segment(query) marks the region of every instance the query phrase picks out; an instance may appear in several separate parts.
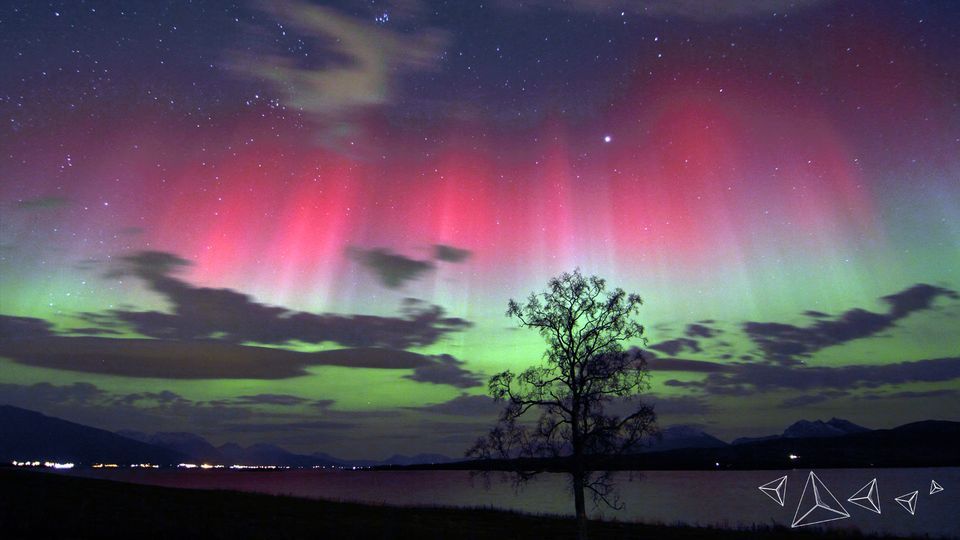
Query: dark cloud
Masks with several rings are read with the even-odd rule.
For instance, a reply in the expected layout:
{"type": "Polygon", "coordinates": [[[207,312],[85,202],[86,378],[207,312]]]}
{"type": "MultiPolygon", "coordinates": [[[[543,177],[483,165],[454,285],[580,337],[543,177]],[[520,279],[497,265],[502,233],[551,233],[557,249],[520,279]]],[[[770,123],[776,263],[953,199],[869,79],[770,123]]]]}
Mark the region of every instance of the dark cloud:
{"type": "Polygon", "coordinates": [[[189,400],[174,392],[168,391],[124,394],[107,392],[89,383],[75,383],[70,385],[58,386],[44,382],[30,385],[0,384],[0,403],[7,403],[72,421],[112,430],[135,427],[152,426],[161,430],[179,430],[186,426],[196,430],[216,429],[224,422],[238,421],[255,417],[255,412],[248,407],[226,406],[189,400]]]}
{"type": "Polygon", "coordinates": [[[843,313],[837,320],[822,320],[809,327],[802,327],[781,323],[746,322],[743,327],[745,332],[764,352],[768,358],[785,361],[792,360],[796,357],[806,357],[823,348],[871,336],[891,327],[893,323],[890,317],[860,309],[853,309],[843,313]]]}
{"type": "Polygon", "coordinates": [[[27,317],[21,317],[5,315],[0,315],[0,340],[27,339],[48,337],[53,335],[53,326],[47,321],[42,319],[27,317]]]}
{"type": "Polygon", "coordinates": [[[447,355],[428,356],[402,350],[374,348],[360,348],[313,352],[300,352],[274,348],[246,346],[210,340],[198,341],[181,341],[146,339],[120,339],[89,337],[53,337],[44,339],[0,341],[0,354],[21,364],[73,371],[124,376],[175,379],[282,379],[306,375],[308,366],[334,366],[382,369],[414,369],[413,380],[465,387],[477,377],[461,367],[463,363],[447,355]]]}
{"type": "Polygon", "coordinates": [[[848,396],[849,392],[841,390],[829,390],[813,394],[805,394],[783,400],[778,406],[780,408],[790,409],[812,405],[838,398],[848,396]]]}
{"type": "Polygon", "coordinates": [[[143,251],[119,258],[121,265],[108,273],[108,277],[118,277],[130,274],[141,278],[153,285],[154,281],[163,279],[174,273],[193,264],[189,261],[169,252],[151,251],[143,251]]]}
{"type": "Polygon", "coordinates": [[[61,208],[69,204],[70,200],[65,197],[59,196],[41,196],[31,199],[20,200],[16,202],[16,207],[22,210],[41,210],[61,208]]]}
{"type": "Polygon", "coordinates": [[[151,289],[164,296],[171,303],[172,312],[119,310],[81,315],[89,323],[111,327],[111,323],[119,322],[148,337],[172,340],[214,339],[236,343],[250,342],[279,345],[294,341],[316,344],[330,342],[347,347],[380,347],[400,349],[434,344],[446,334],[463,330],[471,326],[470,322],[460,318],[447,316],[443,308],[413,299],[404,299],[399,318],[365,315],[313,314],[258,303],[248,295],[229,289],[195,287],[173,276],[176,271],[189,265],[189,261],[165,252],[142,252],[119,259],[123,265],[110,270],[110,276],[131,275],[142,279],[151,289]]]}
{"type": "MultiPolygon", "coordinates": [[[[107,312],[84,312],[73,315],[76,318],[92,326],[82,328],[85,332],[78,332],[88,335],[100,335],[95,332],[98,331],[102,334],[122,334],[126,330],[128,326],[124,321],[117,318],[111,310],[107,312]],[[90,333],[89,330],[96,330],[90,333]]],[[[73,333],[71,331],[66,333],[73,333]]]]}
{"type": "Polygon", "coordinates": [[[485,395],[474,395],[463,394],[445,402],[418,407],[411,409],[425,412],[439,414],[459,416],[476,416],[493,418],[503,409],[504,404],[495,402],[492,398],[485,395]]]}
{"type": "Polygon", "coordinates": [[[325,410],[332,406],[335,402],[335,400],[329,399],[319,399],[311,401],[310,406],[321,410],[325,410]]]}
{"type": "Polygon", "coordinates": [[[65,334],[94,336],[103,335],[119,335],[123,333],[110,328],[90,327],[82,327],[78,328],[72,328],[66,331],[65,334]]]}
{"type": "Polygon", "coordinates": [[[897,293],[882,297],[882,300],[890,306],[889,315],[896,319],[903,318],[916,311],[931,309],[934,301],[941,296],[955,300],[960,299],[960,294],[952,290],[926,284],[917,284],[909,288],[897,293]]]}
{"type": "Polygon", "coordinates": [[[355,423],[329,420],[306,420],[295,422],[256,422],[228,423],[223,425],[222,430],[235,433],[270,433],[291,431],[318,430],[339,430],[352,428],[358,426],[355,423]]]}
{"type": "Polygon", "coordinates": [[[283,394],[262,393],[251,395],[243,395],[228,399],[210,401],[209,404],[240,406],[251,406],[264,405],[288,407],[303,405],[322,411],[326,411],[335,404],[335,400],[329,399],[313,399],[287,394],[283,394]]]}
{"type": "Polygon", "coordinates": [[[733,364],[729,372],[708,374],[702,381],[690,381],[668,380],[664,384],[668,386],[699,389],[709,394],[740,396],[787,389],[807,391],[825,389],[841,390],[845,391],[856,388],[874,388],[882,386],[921,382],[943,382],[960,378],[960,356],[889,364],[857,365],[834,367],[813,367],[788,365],[747,363],[733,364]]]}
{"type": "Polygon", "coordinates": [[[728,365],[715,362],[672,358],[647,357],[647,366],[652,371],[676,371],[708,373],[728,371],[731,369],[728,365]]]}
{"type": "MultiPolygon", "coordinates": [[[[245,395],[236,397],[232,401],[237,404],[250,405],[272,405],[291,406],[303,404],[313,401],[309,399],[297,396],[286,394],[275,394],[263,393],[265,394],[245,395]]],[[[333,405],[333,400],[324,400],[325,406],[333,405]]]]}
{"type": "Polygon", "coordinates": [[[653,405],[655,412],[659,415],[664,416],[687,415],[702,415],[711,412],[712,408],[708,402],[703,398],[699,396],[668,396],[656,395],[644,399],[645,403],[653,405]]]}
{"type": "Polygon", "coordinates": [[[215,444],[230,441],[252,444],[256,443],[293,444],[311,452],[343,436],[347,430],[378,422],[396,426],[394,418],[403,412],[395,409],[353,411],[332,409],[330,400],[306,398],[284,394],[252,394],[207,401],[194,400],[168,390],[129,393],[109,391],[87,383],[76,383],[62,386],[44,382],[26,385],[0,383],[0,402],[36,411],[66,420],[113,431],[129,430],[167,432],[189,432],[207,438],[215,444]],[[308,408],[292,407],[275,408],[267,405],[296,402],[308,408]]]}
{"type": "Polygon", "coordinates": [[[448,354],[443,354],[430,357],[433,362],[415,368],[413,373],[404,377],[415,381],[449,385],[461,388],[469,388],[483,385],[483,378],[479,375],[469,371],[463,368],[464,362],[459,360],[448,354]]]}
{"type": "Polygon", "coordinates": [[[38,404],[73,405],[90,403],[103,399],[107,395],[94,384],[82,382],[73,383],[69,385],[58,386],[45,382],[29,385],[24,385],[0,383],[0,403],[21,404],[26,404],[34,406],[38,404]]]}
{"type": "Polygon", "coordinates": [[[460,263],[466,261],[471,256],[471,252],[468,250],[454,247],[448,245],[438,244],[433,246],[434,250],[434,259],[445,262],[454,263],[460,263]]]}
{"type": "MultiPolygon", "coordinates": [[[[471,417],[495,417],[503,410],[504,404],[495,402],[492,398],[484,395],[476,395],[463,394],[445,402],[412,408],[410,409],[435,414],[471,417]]],[[[706,399],[701,396],[674,396],[652,395],[643,397],[643,403],[653,405],[658,414],[670,416],[679,415],[703,415],[713,410],[706,399]]],[[[636,408],[637,402],[633,400],[627,401],[617,401],[607,405],[611,413],[628,414],[636,408]]]]}
{"type": "Polygon", "coordinates": [[[876,335],[893,327],[897,321],[915,312],[931,309],[935,300],[940,297],[959,299],[960,295],[952,290],[925,284],[918,284],[895,294],[886,296],[881,299],[890,306],[887,313],[877,313],[858,308],[850,309],[834,319],[820,317],[811,325],[806,327],[774,322],[747,322],[743,324],[743,331],[765,354],[768,359],[786,363],[796,362],[800,358],[808,357],[821,349],[876,335]]]}
{"type": "Polygon", "coordinates": [[[650,346],[651,349],[657,350],[665,353],[669,355],[675,355],[686,350],[693,352],[702,352],[701,348],[696,340],[688,338],[678,338],[676,339],[668,340],[650,346]]]}
{"type": "Polygon", "coordinates": [[[407,282],[420,278],[424,274],[434,269],[434,264],[429,261],[423,261],[412,259],[383,248],[364,249],[355,247],[347,247],[347,255],[374,273],[382,284],[389,288],[399,288],[407,282]]]}
{"type": "Polygon", "coordinates": [[[870,392],[857,396],[858,399],[875,400],[906,399],[925,399],[941,397],[949,397],[956,398],[960,397],[960,391],[953,389],[936,389],[938,390],[920,391],[904,391],[884,393],[885,392],[870,392]]]}
{"type": "Polygon", "coordinates": [[[692,338],[711,338],[717,335],[719,331],[711,327],[698,323],[692,323],[687,326],[685,330],[685,336],[692,338]]]}
{"type": "Polygon", "coordinates": [[[118,404],[125,404],[130,405],[142,402],[154,402],[162,404],[181,403],[186,403],[190,401],[175,392],[167,390],[163,390],[158,392],[145,392],[128,394],[113,398],[113,403],[118,404]]]}
{"type": "Polygon", "coordinates": [[[791,408],[807,406],[845,397],[857,400],[867,400],[871,401],[905,399],[926,399],[942,397],[957,398],[960,394],[956,389],[937,389],[924,391],[870,391],[858,394],[843,390],[827,390],[817,393],[805,394],[784,400],[779,404],[779,408],[791,408]]]}
{"type": "Polygon", "coordinates": [[[447,316],[442,308],[413,299],[404,299],[399,317],[359,315],[314,314],[261,304],[244,294],[232,290],[195,287],[172,275],[178,270],[190,265],[189,261],[165,252],[142,252],[118,259],[121,264],[108,271],[110,276],[135,276],[166,298],[171,306],[171,312],[119,309],[98,313],[85,313],[78,316],[93,327],[70,331],[76,333],[115,333],[124,327],[154,339],[113,339],[98,337],[66,337],[54,334],[50,323],[41,319],[0,316],[0,353],[19,363],[66,370],[127,376],[179,379],[248,378],[257,379],[280,379],[306,375],[308,366],[330,365],[347,367],[414,370],[410,379],[465,388],[479,384],[476,376],[462,367],[463,362],[447,355],[427,356],[405,351],[407,347],[433,345],[445,335],[471,326],[467,320],[447,316]],[[339,344],[347,348],[309,353],[247,345],[251,343],[282,345],[292,342],[339,344]]]}

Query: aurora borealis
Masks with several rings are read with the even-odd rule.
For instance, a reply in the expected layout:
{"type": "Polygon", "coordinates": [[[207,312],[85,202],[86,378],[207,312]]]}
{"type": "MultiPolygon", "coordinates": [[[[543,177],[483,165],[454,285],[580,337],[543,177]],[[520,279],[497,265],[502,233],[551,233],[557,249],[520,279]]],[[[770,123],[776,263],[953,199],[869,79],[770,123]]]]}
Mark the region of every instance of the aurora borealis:
{"type": "Polygon", "coordinates": [[[191,431],[216,442],[271,442],[295,449],[366,458],[434,451],[458,456],[488,425],[496,410],[483,395],[490,374],[539,361],[543,346],[536,334],[516,330],[503,314],[508,299],[525,296],[575,266],[644,297],[655,402],[661,425],[692,424],[722,438],[778,432],[796,419],[841,417],[875,429],[930,418],[960,421],[960,7],[950,2],[694,1],[618,0],[435,2],[412,0],[340,2],[6,2],[0,7],[0,401],[108,429],[191,431]]]}

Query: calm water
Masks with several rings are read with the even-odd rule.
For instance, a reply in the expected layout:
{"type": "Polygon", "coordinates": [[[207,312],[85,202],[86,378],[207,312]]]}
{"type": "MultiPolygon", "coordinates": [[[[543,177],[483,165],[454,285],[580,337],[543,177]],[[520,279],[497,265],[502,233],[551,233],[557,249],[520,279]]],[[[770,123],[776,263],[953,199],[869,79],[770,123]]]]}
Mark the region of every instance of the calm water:
{"type": "MultiPolygon", "coordinates": [[[[546,473],[516,493],[509,483],[492,478],[488,487],[482,478],[471,479],[469,473],[458,471],[416,471],[394,472],[310,470],[271,471],[187,470],[88,470],[75,473],[80,475],[156,485],[200,489],[225,489],[337,500],[370,502],[401,505],[487,506],[539,513],[568,514],[573,510],[565,476],[546,473]]],[[[627,505],[624,510],[599,509],[594,512],[595,516],[610,519],[671,523],[680,522],[731,527],[759,524],[791,525],[809,470],[715,472],[709,471],[645,472],[630,479],[625,473],[619,482],[621,499],[627,505]],[[758,486],[784,475],[788,476],[785,506],[781,507],[758,490],[758,486]]],[[[960,538],[960,468],[937,468],[933,469],[840,469],[816,471],[818,476],[852,517],[815,526],[833,528],[856,528],[863,531],[902,535],[924,535],[960,538]],[[847,502],[848,498],[873,478],[877,478],[882,513],[878,515],[847,502]],[[911,516],[892,499],[915,490],[919,491],[915,515],[911,516]],[[945,489],[938,494],[928,495],[932,478],[945,489]]]]}

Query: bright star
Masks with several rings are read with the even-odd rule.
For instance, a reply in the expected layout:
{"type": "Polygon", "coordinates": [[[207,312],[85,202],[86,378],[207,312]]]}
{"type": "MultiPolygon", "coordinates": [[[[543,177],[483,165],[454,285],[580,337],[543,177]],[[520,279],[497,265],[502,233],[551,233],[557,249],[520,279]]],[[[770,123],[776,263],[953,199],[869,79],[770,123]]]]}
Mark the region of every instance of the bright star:
{"type": "Polygon", "coordinates": [[[606,135],[602,138],[605,143],[609,143],[612,141],[612,137],[610,135],[606,135]]]}

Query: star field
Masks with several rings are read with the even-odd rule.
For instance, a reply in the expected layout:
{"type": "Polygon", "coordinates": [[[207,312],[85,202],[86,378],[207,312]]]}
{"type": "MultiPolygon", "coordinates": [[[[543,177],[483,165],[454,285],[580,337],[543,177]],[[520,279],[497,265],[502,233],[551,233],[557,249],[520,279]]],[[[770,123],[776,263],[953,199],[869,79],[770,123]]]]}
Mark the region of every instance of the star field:
{"type": "Polygon", "coordinates": [[[145,422],[222,441],[270,442],[360,456],[436,450],[456,455],[492,417],[483,395],[485,377],[539,360],[543,348],[536,336],[512,330],[503,315],[507,300],[541,288],[552,275],[578,267],[642,295],[661,424],[702,424],[718,435],[759,435],[801,417],[840,416],[874,428],[927,418],[957,419],[958,350],[954,335],[960,308],[960,11],[948,2],[610,2],[595,0],[505,2],[349,1],[327,2],[26,2],[0,1],[0,396],[3,401],[111,429],[137,428],[145,422]],[[282,427],[319,414],[344,425],[324,431],[282,427]],[[239,403],[236,396],[291,396],[289,400],[239,403]]]}

